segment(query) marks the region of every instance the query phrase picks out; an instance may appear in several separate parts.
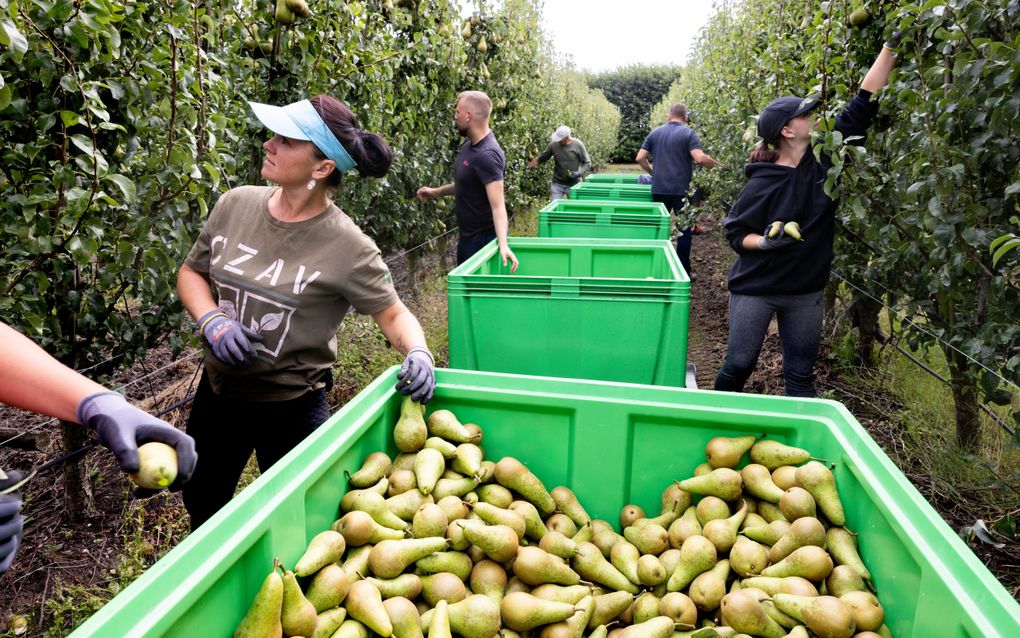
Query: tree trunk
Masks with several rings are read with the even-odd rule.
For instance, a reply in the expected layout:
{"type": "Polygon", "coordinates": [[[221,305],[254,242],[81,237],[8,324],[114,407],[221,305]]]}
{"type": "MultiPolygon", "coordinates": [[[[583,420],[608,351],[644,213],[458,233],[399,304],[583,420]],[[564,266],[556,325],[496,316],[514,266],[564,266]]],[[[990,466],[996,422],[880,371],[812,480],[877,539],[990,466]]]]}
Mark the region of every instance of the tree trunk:
{"type": "Polygon", "coordinates": [[[973,375],[969,374],[969,362],[965,356],[955,350],[949,350],[946,355],[950,370],[951,384],[955,406],[957,442],[960,447],[968,451],[976,451],[981,441],[980,403],[977,388],[974,381],[973,375]]]}
{"type": "Polygon", "coordinates": [[[856,363],[864,368],[873,369],[875,364],[874,346],[878,332],[878,317],[882,306],[870,298],[861,296],[855,299],[849,309],[852,325],[858,330],[858,338],[856,363]]]}
{"type": "MultiPolygon", "coordinates": [[[[64,468],[64,505],[66,517],[72,521],[79,522],[96,514],[91,487],[88,481],[88,475],[85,469],[84,459],[77,459],[65,463],[64,468]]],[[[64,446],[64,454],[79,449],[87,443],[86,429],[79,424],[67,421],[61,421],[61,429],[64,446]]]]}
{"type": "Polygon", "coordinates": [[[413,294],[417,294],[419,281],[418,264],[418,258],[417,254],[413,252],[408,252],[405,257],[407,268],[407,284],[409,291],[413,294]]]}
{"type": "Polygon", "coordinates": [[[835,329],[835,324],[837,320],[836,308],[838,297],[838,284],[830,280],[825,289],[823,295],[823,324],[826,329],[826,334],[833,334],[835,329]]]}

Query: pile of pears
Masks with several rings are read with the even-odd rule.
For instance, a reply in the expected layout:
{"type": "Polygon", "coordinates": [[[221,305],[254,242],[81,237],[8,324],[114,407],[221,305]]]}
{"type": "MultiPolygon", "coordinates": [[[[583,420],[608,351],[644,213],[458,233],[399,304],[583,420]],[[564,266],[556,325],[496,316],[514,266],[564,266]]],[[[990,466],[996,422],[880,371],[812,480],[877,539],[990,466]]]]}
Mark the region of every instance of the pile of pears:
{"type": "Polygon", "coordinates": [[[393,435],[399,455],[372,453],[348,480],[349,490],[340,501],[340,518],[313,539],[291,572],[277,560],[234,636],[240,638],[299,636],[306,638],[496,638],[708,638],[714,636],[857,638],[890,637],[881,604],[872,592],[871,575],[858,554],[854,535],[843,527],[846,520],[831,470],[804,450],[754,436],[713,438],[706,446],[707,462],[697,467],[694,476],[662,490],[660,514],[650,518],[636,505],[626,505],[620,512],[620,534],[608,521],[592,519],[569,487],[550,489],[519,460],[507,456],[496,462],[485,459],[480,426],[461,423],[450,410],[436,409],[426,421],[424,407],[405,398],[393,435]],[[749,452],[751,463],[735,469],[749,452]]]}

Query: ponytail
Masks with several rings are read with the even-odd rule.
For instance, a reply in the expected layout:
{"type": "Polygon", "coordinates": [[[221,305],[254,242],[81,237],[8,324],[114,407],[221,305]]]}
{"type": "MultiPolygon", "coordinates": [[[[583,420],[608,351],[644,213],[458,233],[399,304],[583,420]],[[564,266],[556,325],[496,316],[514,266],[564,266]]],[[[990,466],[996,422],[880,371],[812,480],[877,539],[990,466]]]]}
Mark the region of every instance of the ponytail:
{"type": "MultiPolygon", "coordinates": [[[[314,97],[310,100],[330,130],[355,162],[360,177],[383,177],[392,165],[393,152],[384,138],[377,134],[362,130],[355,115],[345,103],[329,95],[322,94],[314,97]]],[[[339,189],[342,182],[342,173],[335,169],[326,179],[326,186],[334,190],[339,189]]],[[[323,155],[316,147],[316,154],[323,155]]]]}
{"type": "Polygon", "coordinates": [[[763,142],[759,144],[750,152],[748,162],[753,163],[765,162],[766,163],[774,163],[779,160],[780,154],[778,150],[770,147],[769,143],[763,142]]]}

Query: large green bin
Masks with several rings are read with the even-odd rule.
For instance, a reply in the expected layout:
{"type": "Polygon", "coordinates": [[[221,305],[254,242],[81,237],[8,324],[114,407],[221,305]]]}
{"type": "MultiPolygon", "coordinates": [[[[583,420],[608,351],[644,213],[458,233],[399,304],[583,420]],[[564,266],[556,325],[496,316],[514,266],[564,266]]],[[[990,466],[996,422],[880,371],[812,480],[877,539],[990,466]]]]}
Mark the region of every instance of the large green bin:
{"type": "Polygon", "coordinates": [[[596,173],[584,177],[584,181],[588,183],[602,183],[625,184],[637,184],[640,173],[596,173]]]}
{"type": "Polygon", "coordinates": [[[449,367],[465,369],[678,386],[685,386],[687,339],[690,283],[669,241],[593,239],[510,238],[510,245],[521,263],[516,275],[502,265],[495,240],[448,274],[449,367]]]}
{"type": "Polygon", "coordinates": [[[636,184],[592,183],[585,181],[571,187],[569,197],[571,199],[589,199],[612,200],[639,201],[652,202],[651,185],[636,184]]]}
{"type": "Polygon", "coordinates": [[[653,202],[636,202],[617,200],[581,200],[555,199],[539,211],[538,237],[571,238],[669,239],[670,216],[664,204],[653,202]]]}
{"type": "MultiPolygon", "coordinates": [[[[481,424],[487,457],[496,460],[508,454],[523,460],[551,488],[561,484],[572,488],[591,515],[615,523],[621,506],[632,502],[651,512],[659,512],[660,491],[674,479],[687,477],[704,458],[704,444],[715,435],[768,434],[770,438],[807,448],[832,462],[850,528],[859,534],[859,546],[886,610],[886,621],[896,638],[1012,638],[1020,635],[1020,607],[899,471],[843,406],[837,402],[439,369],[437,391],[428,409],[452,409],[462,421],[481,424]]],[[[232,634],[277,556],[291,567],[314,535],[327,528],[338,514],[338,501],[348,487],[344,471],[354,470],[373,450],[396,454],[391,435],[402,397],[392,389],[397,368],[392,367],[223,509],[73,633],[74,638],[146,637],[225,638],[232,634]]]]}

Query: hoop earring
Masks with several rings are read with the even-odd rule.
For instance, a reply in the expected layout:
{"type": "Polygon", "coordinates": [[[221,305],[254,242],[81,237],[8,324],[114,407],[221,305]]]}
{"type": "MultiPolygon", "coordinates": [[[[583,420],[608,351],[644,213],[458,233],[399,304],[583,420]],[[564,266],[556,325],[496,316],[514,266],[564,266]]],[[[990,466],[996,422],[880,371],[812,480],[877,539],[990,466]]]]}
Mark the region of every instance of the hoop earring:
{"type": "Polygon", "coordinates": [[[313,179],[311,179],[308,183],[306,188],[310,191],[314,189],[315,188],[317,184],[317,180],[313,179]]]}

